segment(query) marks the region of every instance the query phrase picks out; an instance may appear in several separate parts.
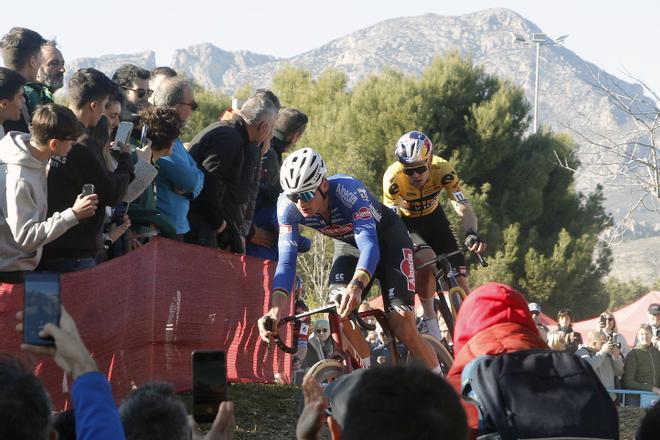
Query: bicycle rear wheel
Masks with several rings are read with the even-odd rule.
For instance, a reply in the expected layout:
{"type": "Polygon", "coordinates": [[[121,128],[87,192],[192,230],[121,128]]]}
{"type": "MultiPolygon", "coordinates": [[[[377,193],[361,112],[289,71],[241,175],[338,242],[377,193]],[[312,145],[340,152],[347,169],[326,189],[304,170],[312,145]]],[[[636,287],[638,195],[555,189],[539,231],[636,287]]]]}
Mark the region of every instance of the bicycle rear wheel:
{"type": "Polygon", "coordinates": [[[326,383],[330,382],[347,373],[344,364],[334,359],[323,359],[314,364],[307,372],[303,378],[311,377],[320,383],[326,383]]]}

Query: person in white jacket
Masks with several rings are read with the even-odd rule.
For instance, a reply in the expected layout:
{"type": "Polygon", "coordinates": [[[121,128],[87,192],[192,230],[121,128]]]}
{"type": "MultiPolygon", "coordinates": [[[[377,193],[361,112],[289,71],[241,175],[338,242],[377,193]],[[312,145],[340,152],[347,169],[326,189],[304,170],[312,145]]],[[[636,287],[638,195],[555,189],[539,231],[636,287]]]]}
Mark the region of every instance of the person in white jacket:
{"type": "Polygon", "coordinates": [[[80,220],[93,216],[99,202],[96,194],[78,197],[72,207],[47,217],[47,179],[48,163],[52,155],[66,156],[73,144],[83,131],[74,113],[63,105],[47,104],[38,108],[33,115],[31,133],[9,132],[0,142],[0,282],[13,284],[22,283],[22,272],[34,270],[39,263],[43,246],[59,237],[80,220]]]}

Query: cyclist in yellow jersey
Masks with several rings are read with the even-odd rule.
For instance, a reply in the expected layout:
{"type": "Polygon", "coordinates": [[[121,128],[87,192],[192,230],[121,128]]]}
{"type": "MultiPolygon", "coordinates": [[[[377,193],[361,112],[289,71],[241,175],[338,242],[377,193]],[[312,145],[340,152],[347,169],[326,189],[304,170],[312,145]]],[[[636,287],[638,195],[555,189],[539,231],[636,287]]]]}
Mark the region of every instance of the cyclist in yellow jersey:
{"type": "MultiPolygon", "coordinates": [[[[486,250],[486,245],[478,235],[477,218],[468,200],[461,191],[459,177],[449,162],[432,154],[432,142],[423,132],[413,131],[403,135],[396,144],[395,153],[398,160],[386,170],[383,181],[384,204],[398,212],[409,230],[415,249],[415,264],[430,260],[437,254],[451,252],[458,249],[456,239],[440,203],[441,191],[445,189],[456,212],[462,219],[466,239],[473,243],[468,250],[480,254],[486,250]]],[[[433,303],[436,289],[434,275],[435,267],[429,267],[416,273],[416,292],[419,296],[424,310],[423,319],[430,335],[442,339],[433,303]]],[[[452,265],[457,271],[457,280],[466,293],[469,292],[464,256],[460,254],[450,258],[452,265]]]]}

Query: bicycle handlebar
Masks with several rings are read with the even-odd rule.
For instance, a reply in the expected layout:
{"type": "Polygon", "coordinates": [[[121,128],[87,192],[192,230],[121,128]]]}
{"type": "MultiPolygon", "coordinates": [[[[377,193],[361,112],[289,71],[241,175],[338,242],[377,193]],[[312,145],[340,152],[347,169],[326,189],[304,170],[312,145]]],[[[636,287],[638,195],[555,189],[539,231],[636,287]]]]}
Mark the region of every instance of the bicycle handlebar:
{"type": "MultiPolygon", "coordinates": [[[[273,336],[274,341],[279,348],[286,353],[293,354],[297,353],[298,340],[298,336],[294,337],[293,346],[290,347],[280,338],[279,334],[273,336]]],[[[266,316],[266,318],[264,321],[264,328],[268,331],[273,331],[274,327],[273,324],[273,320],[270,316],[266,316]]],[[[285,323],[285,319],[280,319],[276,327],[279,327],[285,323]]]]}
{"type": "MultiPolygon", "coordinates": [[[[427,261],[421,264],[414,266],[415,270],[421,270],[444,260],[448,260],[451,256],[457,255],[463,252],[462,250],[457,250],[452,252],[438,255],[434,258],[427,261]]],[[[474,253],[476,256],[480,265],[483,267],[489,267],[487,262],[481,254],[474,253]]]]}

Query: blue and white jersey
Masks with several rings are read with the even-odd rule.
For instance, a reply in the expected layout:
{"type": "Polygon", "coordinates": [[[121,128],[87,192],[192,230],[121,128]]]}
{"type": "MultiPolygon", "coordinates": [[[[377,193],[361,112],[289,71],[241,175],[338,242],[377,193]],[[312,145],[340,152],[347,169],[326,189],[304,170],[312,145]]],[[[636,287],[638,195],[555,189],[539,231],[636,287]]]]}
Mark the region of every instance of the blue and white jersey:
{"type": "Polygon", "coordinates": [[[294,280],[299,242],[301,238],[299,225],[307,226],[329,237],[340,240],[359,249],[360,255],[356,269],[365,270],[372,277],[380,258],[380,253],[378,241],[379,233],[391,223],[391,218],[396,216],[392,211],[382,205],[380,201],[369,192],[359,180],[346,175],[339,174],[328,178],[329,185],[328,196],[330,200],[331,219],[328,223],[320,214],[307,218],[302,215],[294,203],[287,198],[283,193],[279,195],[277,210],[279,226],[279,259],[273,283],[273,290],[278,289],[290,292],[294,280]]]}

